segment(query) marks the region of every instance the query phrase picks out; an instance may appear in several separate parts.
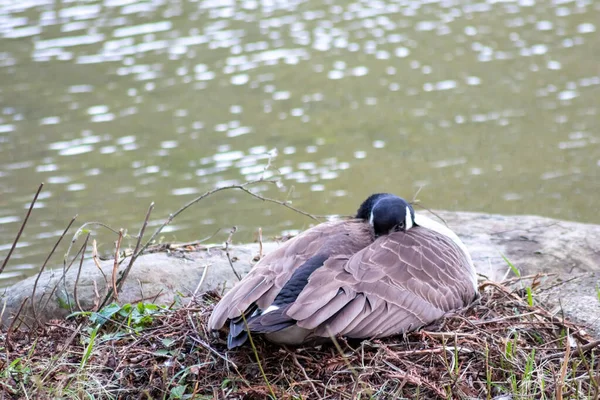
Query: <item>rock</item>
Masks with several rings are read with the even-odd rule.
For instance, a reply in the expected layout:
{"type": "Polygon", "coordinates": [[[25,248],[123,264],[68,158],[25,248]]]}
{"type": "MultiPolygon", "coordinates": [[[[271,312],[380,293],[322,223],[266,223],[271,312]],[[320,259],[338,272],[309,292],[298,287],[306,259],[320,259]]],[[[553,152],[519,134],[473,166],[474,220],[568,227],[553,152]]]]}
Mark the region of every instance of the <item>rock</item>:
{"type": "MultiPolygon", "coordinates": [[[[118,298],[120,304],[144,301],[165,305],[173,303],[178,297],[185,302],[196,291],[200,293],[210,290],[227,290],[237,281],[222,245],[197,246],[195,251],[176,251],[145,254],[139,257],[134,264],[118,298]],[[200,287],[198,287],[206,268],[208,269],[200,287]]],[[[33,291],[37,277],[30,277],[10,287],[0,297],[0,310],[5,304],[6,308],[1,320],[2,327],[6,327],[23,302],[26,300],[20,314],[28,328],[33,326],[36,320],[43,323],[49,320],[65,318],[74,311],[94,309],[95,305],[102,300],[112,284],[113,260],[100,261],[100,270],[92,260],[85,260],[79,274],[76,264],[62,277],[62,269],[48,270],[40,275],[35,293],[33,291]]],[[[239,274],[243,277],[255,263],[254,259],[258,254],[258,244],[231,246],[230,253],[232,263],[239,274]]],[[[118,278],[129,262],[129,256],[119,265],[118,278]]],[[[279,245],[274,243],[264,243],[264,251],[268,252],[279,245]]]]}
{"type": "MultiPolygon", "coordinates": [[[[532,216],[506,216],[475,213],[438,211],[438,215],[463,239],[470,251],[478,272],[489,279],[500,281],[511,272],[502,254],[517,268],[522,276],[540,273],[551,273],[557,275],[546,279],[545,285],[556,285],[553,289],[541,292],[539,298],[552,307],[561,304],[565,315],[579,322],[588,323],[592,332],[600,337],[600,302],[596,293],[597,277],[595,273],[600,271],[600,226],[532,216]],[[565,284],[559,285],[560,280],[574,279],[565,284]]],[[[178,296],[184,301],[195,292],[199,293],[213,289],[227,289],[237,281],[221,246],[204,246],[196,251],[177,251],[147,254],[138,258],[119,296],[119,303],[150,301],[160,304],[171,304],[178,296]],[[201,287],[197,287],[208,264],[208,269],[201,287]]],[[[64,281],[59,283],[63,270],[46,271],[40,276],[35,295],[26,301],[20,315],[30,327],[35,321],[32,304],[36,304],[37,319],[42,323],[50,319],[63,318],[79,307],[74,300],[74,287],[77,280],[77,297],[82,310],[92,309],[97,299],[106,293],[106,284],[102,274],[92,261],[86,261],[78,279],[75,265],[66,275],[64,281]]],[[[0,308],[5,302],[6,306],[1,322],[5,327],[27,297],[31,297],[36,277],[31,277],[11,286],[0,298],[0,308]]],[[[236,270],[242,275],[246,274],[254,263],[253,259],[258,253],[258,244],[233,245],[230,252],[236,270]]],[[[100,266],[110,283],[113,261],[104,261],[100,266]]],[[[267,253],[277,247],[278,243],[265,243],[263,252],[267,253]]],[[[123,270],[128,263],[125,259],[118,271],[123,270]]]]}
{"type": "Polygon", "coordinates": [[[470,251],[478,272],[494,280],[501,280],[509,268],[502,254],[519,270],[522,276],[537,273],[549,273],[570,274],[600,271],[600,225],[596,225],[565,221],[535,216],[514,216],[461,212],[436,211],[461,238],[470,251]]]}
{"type": "Polygon", "coordinates": [[[502,254],[518,269],[521,276],[533,275],[539,273],[556,275],[545,278],[537,297],[540,302],[559,317],[564,317],[588,327],[590,333],[600,339],[600,297],[598,290],[600,283],[600,225],[579,223],[534,216],[508,216],[462,212],[436,211],[461,238],[470,251],[478,272],[492,280],[499,281],[504,279],[510,269],[502,254]]]}

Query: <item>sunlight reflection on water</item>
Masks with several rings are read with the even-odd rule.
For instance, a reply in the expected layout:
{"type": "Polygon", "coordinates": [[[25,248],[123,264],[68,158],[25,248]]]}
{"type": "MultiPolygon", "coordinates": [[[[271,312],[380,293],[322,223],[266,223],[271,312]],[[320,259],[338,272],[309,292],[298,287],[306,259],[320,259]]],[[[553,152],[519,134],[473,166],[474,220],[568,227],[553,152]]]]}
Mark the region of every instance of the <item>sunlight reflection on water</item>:
{"type": "MultiPolygon", "coordinates": [[[[376,1],[333,4],[314,1],[213,0],[172,2],[162,1],[108,0],[58,6],[50,0],[27,0],[0,4],[0,78],[4,84],[0,89],[0,188],[5,194],[0,201],[0,257],[7,252],[21,221],[24,208],[40,181],[47,185],[36,207],[44,209],[29,223],[19,248],[0,281],[13,282],[16,278],[33,273],[67,221],[78,212],[81,221],[96,220],[136,230],[150,200],[157,202],[156,221],[192,198],[212,188],[264,177],[282,177],[287,188],[261,187],[261,193],[290,200],[316,214],[353,213],[363,196],[376,191],[392,191],[409,198],[423,185],[419,198],[430,207],[508,213],[533,213],[600,223],[597,201],[599,160],[598,89],[600,82],[595,55],[600,6],[590,1],[544,3],[531,0],[453,3],[376,1]]],[[[184,240],[207,236],[220,227],[239,226],[238,240],[249,240],[260,225],[266,236],[303,229],[310,223],[302,217],[232,193],[206,200],[168,228],[165,240],[184,240]]],[[[101,251],[110,253],[113,238],[105,232],[97,231],[101,251]]]]}

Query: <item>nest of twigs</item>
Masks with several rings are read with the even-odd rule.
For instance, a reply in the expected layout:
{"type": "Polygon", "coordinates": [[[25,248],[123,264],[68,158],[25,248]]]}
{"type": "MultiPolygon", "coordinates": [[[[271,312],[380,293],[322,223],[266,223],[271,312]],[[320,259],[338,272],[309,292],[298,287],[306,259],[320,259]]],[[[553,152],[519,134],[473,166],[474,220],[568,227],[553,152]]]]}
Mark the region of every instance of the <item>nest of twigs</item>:
{"type": "Polygon", "coordinates": [[[34,334],[14,332],[0,359],[0,398],[128,398],[261,399],[271,398],[292,399],[418,399],[481,399],[502,398],[593,399],[599,397],[600,369],[598,344],[578,326],[550,313],[539,306],[530,305],[532,298],[517,286],[502,286],[488,281],[480,285],[480,300],[467,309],[446,318],[436,326],[406,335],[378,340],[348,341],[338,338],[334,343],[315,348],[282,348],[264,341],[258,336],[253,337],[253,344],[236,351],[227,351],[223,341],[212,338],[205,330],[206,321],[219,295],[207,294],[186,306],[175,309],[154,309],[140,325],[132,324],[131,314],[115,313],[94,332],[97,316],[51,323],[34,334]]]}

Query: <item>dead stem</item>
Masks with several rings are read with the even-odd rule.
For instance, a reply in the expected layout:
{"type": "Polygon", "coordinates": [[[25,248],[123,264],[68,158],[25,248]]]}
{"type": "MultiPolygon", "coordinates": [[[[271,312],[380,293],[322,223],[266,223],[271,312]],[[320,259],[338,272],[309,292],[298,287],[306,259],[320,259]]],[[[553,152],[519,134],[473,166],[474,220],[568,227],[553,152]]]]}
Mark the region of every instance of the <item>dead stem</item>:
{"type": "Polygon", "coordinates": [[[141,241],[143,237],[151,214],[154,207],[154,202],[152,202],[149,207],[147,212],[143,223],[138,234],[136,245],[133,254],[130,259],[130,261],[119,280],[116,290],[120,290],[132,267],[134,262],[137,258],[141,254],[139,250],[140,249],[141,241]]]}
{"type": "Polygon", "coordinates": [[[195,289],[193,293],[193,296],[196,297],[199,290],[204,282],[208,272],[210,265],[208,263],[204,265],[204,269],[200,280],[195,289]]]}
{"type": "Polygon", "coordinates": [[[86,236],[84,243],[82,247],[83,249],[81,252],[81,256],[78,270],[77,271],[76,279],[74,285],[73,292],[73,296],[76,304],[80,312],[84,311],[79,301],[77,288],[78,288],[79,281],[80,275],[82,268],[86,250],[90,235],[89,232],[86,236]]]}
{"type": "Polygon", "coordinates": [[[305,369],[300,363],[296,355],[292,353],[292,358],[294,362],[294,363],[301,371],[304,377],[311,387],[312,390],[315,395],[315,399],[322,399],[315,386],[312,379],[309,377],[305,369]]]}
{"type": "Polygon", "coordinates": [[[421,204],[418,201],[414,203],[411,205],[419,207],[427,211],[436,217],[443,222],[446,226],[448,225],[445,219],[438,214],[434,211],[421,204]]]}
{"type": "Polygon", "coordinates": [[[233,234],[237,231],[237,227],[235,225],[231,230],[228,238],[225,243],[225,250],[228,261],[230,266],[238,281],[241,281],[241,277],[235,269],[233,265],[232,259],[231,259],[229,251],[229,246],[231,242],[233,234]]]}
{"type": "Polygon", "coordinates": [[[100,294],[99,294],[96,280],[93,281],[94,291],[95,296],[94,299],[94,304],[92,310],[93,311],[97,311],[99,310],[100,294]]]}
{"type": "Polygon", "coordinates": [[[50,364],[47,368],[45,376],[41,380],[42,384],[47,378],[48,380],[49,375],[53,373],[52,367],[60,360],[63,354],[68,351],[70,346],[73,342],[76,337],[80,332],[83,325],[84,324],[80,323],[72,333],[66,341],[60,348],[59,352],[51,359],[50,364]]]}
{"type": "MultiPolygon", "coordinates": [[[[117,268],[116,261],[113,267],[113,275],[110,289],[107,288],[107,293],[103,301],[99,307],[103,307],[111,298],[118,301],[118,294],[137,258],[144,253],[166,226],[170,224],[177,216],[196,203],[211,195],[224,190],[238,189],[262,201],[269,202],[283,206],[291,210],[319,221],[316,216],[291,206],[288,200],[282,201],[262,196],[251,191],[249,187],[262,183],[278,185],[282,183],[278,180],[257,179],[240,184],[221,187],[208,191],[192,200],[170,215],[154,232],[144,245],[140,245],[155,203],[151,203],[137,238],[135,249],[123,274],[117,279],[115,274],[117,268]]],[[[118,235],[117,243],[118,243],[114,259],[117,260],[121,242],[124,236],[123,229],[118,231],[105,224],[96,221],[83,224],[74,235],[65,255],[63,265],[65,265],[73,245],[87,226],[94,225],[103,227],[118,235]]],[[[241,277],[233,267],[232,261],[229,256],[228,247],[229,239],[226,243],[226,251],[234,273],[239,280],[241,277]]],[[[63,267],[63,279],[67,269],[63,267]]],[[[99,266],[97,261],[96,256],[95,261],[97,266],[99,266]]]]}
{"type": "MultiPolygon", "coordinates": [[[[412,376],[412,375],[394,365],[386,360],[381,361],[399,374],[399,376],[406,380],[410,383],[417,386],[426,386],[436,394],[440,398],[445,398],[447,397],[445,392],[423,377],[412,376]]],[[[391,377],[395,375],[390,374],[391,377]]]]}
{"type": "Polygon", "coordinates": [[[11,322],[7,330],[6,337],[6,346],[9,351],[12,351],[13,349],[10,338],[12,332],[14,328],[15,323],[19,320],[19,317],[25,304],[28,300],[30,298],[26,297],[21,303],[21,304],[17,312],[13,317],[11,322]]]}
{"type": "Polygon", "coordinates": [[[260,226],[258,229],[259,251],[259,260],[263,258],[263,244],[262,229],[260,226]]]}
{"type": "Polygon", "coordinates": [[[259,180],[248,181],[242,184],[234,185],[230,185],[213,189],[208,191],[192,200],[176,211],[169,216],[162,225],[158,227],[147,242],[139,251],[140,254],[144,252],[147,248],[167,225],[169,225],[177,216],[190,207],[207,197],[221,191],[236,189],[241,190],[254,197],[263,201],[275,203],[308,217],[316,221],[320,221],[316,216],[291,206],[287,201],[281,201],[265,197],[254,193],[247,188],[262,183],[280,185],[280,180],[273,180],[257,179],[259,180]]]}
{"type": "MultiPolygon", "coordinates": [[[[95,265],[101,274],[104,280],[104,298],[107,298],[110,288],[107,276],[106,275],[100,265],[99,260],[96,240],[94,239],[92,242],[92,259],[95,265]]],[[[98,304],[93,308],[97,311],[100,307],[100,300],[98,297],[98,304]]],[[[97,290],[96,281],[93,282],[97,290]]],[[[97,296],[101,296],[98,293],[96,289],[97,296]]]]}
{"type": "MultiPolygon", "coordinates": [[[[579,346],[580,356],[585,353],[590,351],[590,350],[600,348],[600,340],[596,340],[588,343],[584,345],[579,346]]],[[[541,362],[549,361],[554,359],[563,358],[567,356],[567,350],[563,351],[547,355],[541,359],[541,362]]],[[[569,346],[566,346],[568,350],[569,346]]]]}
{"type": "Polygon", "coordinates": [[[569,331],[567,330],[564,341],[565,345],[564,360],[560,369],[560,376],[556,385],[556,400],[563,400],[563,389],[565,384],[565,380],[567,372],[569,365],[570,352],[571,346],[568,339],[569,337],[569,331]]]}
{"type": "MultiPolygon", "coordinates": [[[[545,277],[558,276],[558,274],[554,273],[545,273],[543,274],[539,273],[535,273],[537,274],[533,274],[524,276],[517,276],[505,279],[500,282],[503,285],[508,285],[518,281],[522,281],[521,282],[541,277],[545,277]]],[[[549,287],[545,287],[544,290],[548,290],[549,287]]],[[[567,282],[571,280],[570,278],[567,282]]]]}
{"type": "MultiPolygon", "coordinates": [[[[56,283],[51,290],[47,299],[41,310],[45,310],[48,304],[55,292],[61,282],[65,285],[65,280],[66,274],[70,269],[75,260],[76,260],[83,249],[84,248],[80,248],[80,250],[76,254],[71,261],[67,267],[65,259],[63,262],[63,273],[60,279],[58,279],[56,283]]],[[[70,300],[68,296],[68,292],[65,287],[64,293],[67,297],[67,302],[70,308],[71,307],[70,300]]],[[[40,299],[40,303],[45,295],[45,292],[40,299]]],[[[71,313],[73,311],[70,309],[71,313]]]]}
{"type": "Polygon", "coordinates": [[[23,221],[10,249],[1,266],[0,267],[0,274],[2,273],[8,262],[22,234],[36,202],[39,195],[45,183],[41,183],[39,186],[37,191],[30,205],[23,221]]]}
{"type": "Polygon", "coordinates": [[[368,398],[375,400],[398,398],[432,399],[501,398],[554,399],[561,393],[564,398],[593,398],[598,394],[599,342],[583,334],[576,335],[582,328],[555,317],[538,306],[530,307],[525,299],[518,300],[506,295],[513,287],[484,286],[479,303],[464,310],[462,315],[447,316],[440,324],[439,331],[415,332],[402,336],[363,341],[359,347],[338,341],[318,347],[282,348],[265,341],[258,335],[253,335],[252,344],[229,352],[221,340],[215,340],[207,330],[206,323],[219,296],[215,291],[197,295],[180,308],[164,310],[152,317],[151,325],[133,334],[128,319],[117,314],[104,324],[101,333],[104,340],[98,340],[84,370],[79,370],[91,324],[83,319],[46,324],[37,330],[37,342],[21,330],[12,329],[9,340],[12,346],[11,360],[19,359],[32,375],[43,376],[41,386],[22,379],[23,388],[16,382],[8,384],[17,391],[7,397],[25,398],[24,390],[33,398],[64,398],[69,393],[63,384],[66,380],[75,385],[84,385],[91,398],[160,398],[185,387],[185,396],[195,393],[198,398],[251,398],[264,399],[275,394],[277,398],[332,399],[368,398]],[[65,349],[53,363],[32,361],[54,357],[57,349],[65,349]],[[565,340],[563,327],[569,327],[570,339],[565,340]],[[76,335],[78,324],[84,324],[76,335]],[[36,355],[29,355],[33,346],[36,355]]]}
{"type": "Polygon", "coordinates": [[[85,228],[89,226],[99,226],[104,228],[118,236],[119,232],[108,225],[101,222],[95,221],[89,221],[80,226],[75,233],[72,238],[64,257],[64,264],[66,264],[73,245],[74,245],[79,237],[82,233],[86,232],[85,228]]]}
{"type": "MultiPolygon", "coordinates": [[[[112,298],[114,301],[118,301],[117,276],[119,264],[119,253],[122,240],[123,236],[123,229],[120,229],[119,231],[117,240],[115,244],[114,262],[113,266],[111,283],[112,285],[112,298]]],[[[109,297],[111,294],[109,292],[109,297]]]]}
{"type": "Polygon", "coordinates": [[[254,341],[250,332],[247,328],[248,327],[244,312],[241,315],[247,331],[249,342],[255,356],[259,369],[264,380],[274,400],[278,399],[277,398],[264,370],[263,366],[256,347],[254,341]]]}
{"type": "Polygon", "coordinates": [[[62,240],[66,235],[68,231],[78,216],[76,214],[71,220],[57,241],[45,260],[41,268],[36,277],[32,291],[31,298],[32,313],[37,324],[39,325],[39,321],[37,315],[36,307],[34,299],[35,299],[35,295],[39,280],[47,264],[62,240]]]}

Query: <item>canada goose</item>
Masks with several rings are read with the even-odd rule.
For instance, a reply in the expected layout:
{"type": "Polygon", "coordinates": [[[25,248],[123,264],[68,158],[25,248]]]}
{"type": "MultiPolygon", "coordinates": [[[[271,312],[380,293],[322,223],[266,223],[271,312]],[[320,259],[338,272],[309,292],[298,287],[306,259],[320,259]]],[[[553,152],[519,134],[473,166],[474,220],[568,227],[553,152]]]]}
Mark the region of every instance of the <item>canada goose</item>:
{"type": "Polygon", "coordinates": [[[468,305],[476,296],[476,273],[468,251],[456,234],[441,224],[415,213],[411,205],[403,199],[387,193],[373,194],[361,204],[354,219],[320,224],[289,240],[260,260],[254,268],[223,297],[213,310],[208,322],[208,329],[215,333],[230,319],[228,347],[233,348],[242,345],[247,339],[247,328],[253,333],[262,333],[271,342],[294,345],[319,341],[334,335],[356,338],[376,338],[407,332],[432,323],[448,312],[468,305]]]}

